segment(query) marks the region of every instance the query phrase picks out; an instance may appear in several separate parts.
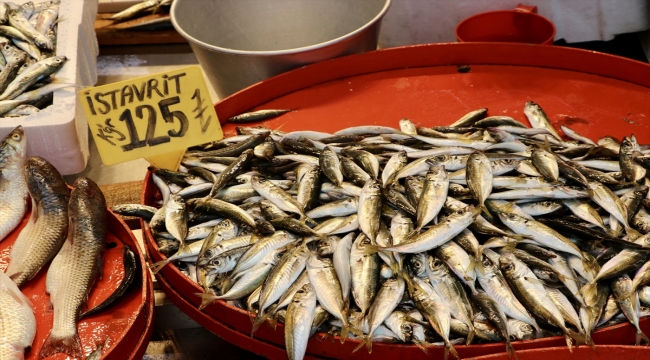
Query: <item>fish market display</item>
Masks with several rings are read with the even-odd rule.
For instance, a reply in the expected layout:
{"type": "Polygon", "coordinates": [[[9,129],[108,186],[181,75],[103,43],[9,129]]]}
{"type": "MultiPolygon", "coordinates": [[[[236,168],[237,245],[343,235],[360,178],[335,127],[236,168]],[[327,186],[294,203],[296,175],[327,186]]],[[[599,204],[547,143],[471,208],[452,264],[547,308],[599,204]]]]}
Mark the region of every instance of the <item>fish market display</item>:
{"type": "MultiPolygon", "coordinates": [[[[124,279],[108,297],[91,309],[86,308],[88,296],[101,269],[103,252],[107,235],[106,204],[103,195],[97,185],[89,179],[81,178],[76,181],[72,193],[56,168],[43,158],[37,157],[25,158],[25,136],[22,127],[18,125],[0,144],[0,227],[3,239],[13,233],[11,244],[3,249],[8,265],[5,272],[0,273],[0,318],[3,322],[0,332],[0,360],[24,359],[26,349],[30,349],[35,336],[37,320],[43,317],[34,314],[30,301],[19,289],[33,280],[38,273],[47,271],[43,294],[32,299],[42,298],[46,291],[52,304],[54,321],[51,332],[40,352],[29,355],[43,358],[60,352],[65,353],[71,358],[82,359],[86,355],[77,332],[78,320],[83,316],[88,316],[104,311],[121,297],[138,276],[138,261],[136,255],[126,244],[123,248],[124,279]],[[26,217],[27,200],[31,200],[29,219],[18,232],[15,228],[26,217]]],[[[29,295],[34,296],[34,286],[29,290],[29,295]]]]}
{"type": "Polygon", "coordinates": [[[30,1],[20,5],[9,2],[0,2],[0,117],[14,117],[31,115],[52,104],[52,91],[70,85],[53,82],[52,76],[66,63],[67,57],[56,54],[57,30],[57,23],[66,19],[59,19],[59,10],[60,0],[49,0],[38,2],[30,1]],[[56,86],[47,86],[51,84],[56,86]]]}
{"type": "MultiPolygon", "coordinates": [[[[592,332],[616,319],[629,321],[637,331],[637,344],[648,341],[639,324],[650,298],[649,146],[639,144],[633,134],[620,140],[608,137],[592,141],[564,125],[562,138],[538,103],[527,102],[523,111],[531,126],[509,116],[487,116],[487,109],[472,111],[449,126],[419,127],[406,118],[397,122],[399,127],[357,126],[330,133],[311,131],[286,132],[258,127],[237,127],[238,135],[188,149],[177,172],[150,167],[152,179],[161,195],[156,207],[126,204],[112,209],[119,213],[143,217],[166,260],[151,266],[156,271],[174,265],[203,289],[201,309],[218,299],[256,314],[253,332],[264,322],[283,321],[286,347],[290,360],[303,358],[308,338],[318,331],[354,338],[370,351],[374,341],[412,343],[427,352],[432,346],[444,346],[445,357],[458,355],[453,345],[502,341],[509,354],[515,353],[510,341],[562,335],[570,349],[577,344],[593,345],[592,332]]],[[[241,121],[258,116],[244,114],[235,118],[241,121]]]]}

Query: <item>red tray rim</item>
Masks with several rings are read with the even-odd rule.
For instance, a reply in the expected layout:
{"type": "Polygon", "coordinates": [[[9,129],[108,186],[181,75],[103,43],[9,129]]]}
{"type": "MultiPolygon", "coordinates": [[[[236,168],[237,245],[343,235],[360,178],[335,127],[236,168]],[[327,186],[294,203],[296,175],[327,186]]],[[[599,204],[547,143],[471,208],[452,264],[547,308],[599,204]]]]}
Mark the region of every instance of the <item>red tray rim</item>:
{"type": "Polygon", "coordinates": [[[558,46],[509,43],[476,43],[448,43],[426,44],[383,49],[365,53],[341,57],[301,67],[259,82],[225,98],[215,104],[215,109],[222,125],[229,118],[244,112],[278,97],[309,87],[334,80],[371,73],[408,68],[460,65],[503,65],[537,67],[574,71],[607,77],[650,88],[650,64],[614,55],[593,51],[558,46]]]}

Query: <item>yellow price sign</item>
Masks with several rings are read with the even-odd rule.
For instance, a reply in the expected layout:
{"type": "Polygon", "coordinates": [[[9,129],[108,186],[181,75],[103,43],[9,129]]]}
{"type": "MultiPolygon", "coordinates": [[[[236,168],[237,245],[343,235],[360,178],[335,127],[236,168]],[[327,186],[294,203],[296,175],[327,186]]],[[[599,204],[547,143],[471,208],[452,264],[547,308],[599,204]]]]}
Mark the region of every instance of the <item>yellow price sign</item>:
{"type": "Polygon", "coordinates": [[[217,140],[223,138],[223,133],[200,69],[197,65],[185,68],[82,90],[78,94],[93,136],[104,164],[109,165],[145,157],[155,165],[175,170],[186,148],[192,146],[217,140]]]}

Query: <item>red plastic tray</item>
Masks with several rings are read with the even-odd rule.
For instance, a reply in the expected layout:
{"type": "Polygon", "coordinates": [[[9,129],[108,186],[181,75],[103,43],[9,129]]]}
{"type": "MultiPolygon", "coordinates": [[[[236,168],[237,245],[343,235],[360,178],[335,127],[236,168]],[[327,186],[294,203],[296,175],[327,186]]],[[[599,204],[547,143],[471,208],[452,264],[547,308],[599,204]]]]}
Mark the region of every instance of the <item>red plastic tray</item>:
{"type": "MultiPolygon", "coordinates": [[[[577,359],[584,360],[599,360],[622,359],[647,359],[650,355],[650,348],[646,346],[632,346],[610,345],[596,346],[596,352],[587,346],[583,346],[573,349],[573,353],[569,352],[567,347],[558,347],[541,349],[518,351],[517,354],[519,360],[546,360],[550,359],[557,360],[573,360],[577,359]]],[[[508,360],[509,358],[506,353],[495,354],[471,358],[477,360],[508,360]]]]}
{"type": "MultiPolygon", "coordinates": [[[[633,132],[641,143],[650,143],[650,65],[619,57],[593,52],[560,47],[486,43],[456,43],[415,46],[389,49],[335,59],[301,68],[256,84],[225,99],[214,106],[221,121],[237,114],[254,109],[289,108],[298,110],[272,120],[254,124],[287,131],[298,130],[335,131],[345,127],[370,124],[397,127],[399,119],[406,117],[422,126],[447,125],[471,110],[487,106],[489,115],[508,115],[525,122],[523,107],[526,101],[533,100],[542,106],[557,129],[562,123],[591,138],[611,135],[620,138],[633,132]],[[470,73],[458,73],[457,65],[470,65],[470,73]]],[[[251,325],[247,313],[218,301],[204,310],[204,316],[217,320],[228,327],[205,327],[221,336],[234,332],[249,334],[251,325]]],[[[158,274],[188,303],[196,307],[200,299],[193,294],[202,290],[173,267],[165,267],[158,274]]],[[[598,344],[630,344],[634,342],[634,329],[628,324],[620,324],[594,333],[594,341],[598,344]]],[[[320,357],[341,358],[349,357],[357,343],[353,341],[333,346],[328,342],[312,341],[307,350],[309,354],[320,357]]],[[[359,358],[376,358],[391,355],[424,358],[424,354],[414,346],[375,344],[371,356],[361,350],[354,355],[359,358]]],[[[504,344],[456,346],[462,357],[502,352],[504,344]]],[[[554,337],[514,343],[516,349],[540,348],[564,345],[564,338],[554,337]]],[[[264,326],[256,334],[257,339],[283,346],[281,326],[275,332],[264,326]]],[[[162,260],[147,226],[143,225],[143,231],[152,262],[162,260]]],[[[156,190],[147,174],[141,200],[145,204],[152,204],[156,190]]],[[[234,133],[235,124],[224,124],[224,134],[234,133]]],[[[641,324],[644,329],[650,327],[650,320],[644,319],[641,324]]],[[[442,349],[432,349],[432,355],[442,355],[442,349]]]]}
{"type": "MultiPolygon", "coordinates": [[[[149,320],[152,316],[148,309],[153,302],[153,285],[145,263],[144,257],[127,225],[113,213],[107,210],[107,220],[109,232],[106,239],[107,243],[115,243],[114,247],[105,250],[103,257],[102,278],[97,281],[89,296],[88,306],[91,307],[98,304],[110,295],[123,279],[122,248],[128,244],[137,255],[142,268],[141,284],[129,290],[112,306],[104,311],[81,320],[77,323],[83,351],[86,356],[96,349],[97,344],[104,343],[104,359],[125,359],[135,351],[142,334],[146,332],[149,320]]],[[[26,359],[37,359],[41,348],[51,329],[53,318],[53,310],[45,290],[45,282],[48,266],[46,266],[27,284],[21,290],[32,302],[37,322],[37,332],[31,350],[25,354],[26,359]]],[[[30,214],[28,213],[19,226],[0,243],[0,270],[4,271],[8,265],[10,251],[20,231],[27,224],[30,214]]],[[[64,354],[56,354],[45,359],[62,360],[68,357],[64,354]]]]}

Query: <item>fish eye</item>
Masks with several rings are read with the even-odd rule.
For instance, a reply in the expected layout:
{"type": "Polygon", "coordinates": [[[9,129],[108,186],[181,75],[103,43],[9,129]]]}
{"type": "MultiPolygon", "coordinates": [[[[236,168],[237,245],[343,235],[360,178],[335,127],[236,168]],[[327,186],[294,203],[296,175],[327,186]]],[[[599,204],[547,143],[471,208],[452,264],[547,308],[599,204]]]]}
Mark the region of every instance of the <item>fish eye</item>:
{"type": "Polygon", "coordinates": [[[209,257],[210,256],[212,256],[212,252],[211,250],[207,250],[205,253],[205,255],[209,257]]]}
{"type": "Polygon", "coordinates": [[[362,241],[361,240],[361,244],[365,245],[367,244],[371,244],[371,243],[370,239],[367,238],[365,239],[362,241]]]}
{"type": "Polygon", "coordinates": [[[551,201],[544,201],[543,204],[543,206],[548,207],[549,207],[553,204],[552,203],[551,201]]]}
{"type": "Polygon", "coordinates": [[[412,330],[412,326],[410,324],[406,323],[405,322],[402,326],[402,330],[405,332],[411,332],[412,330]]]}
{"type": "Polygon", "coordinates": [[[446,158],[446,156],[444,155],[439,155],[434,158],[439,161],[444,161],[446,158]]]}
{"type": "Polygon", "coordinates": [[[515,220],[519,217],[517,215],[513,214],[506,214],[506,217],[511,220],[515,220]]]}
{"type": "Polygon", "coordinates": [[[442,262],[438,259],[436,259],[438,258],[434,259],[431,263],[432,268],[439,268],[437,267],[441,266],[442,262]]]}
{"type": "Polygon", "coordinates": [[[222,266],[222,261],[221,259],[217,259],[214,261],[214,265],[218,267],[222,266]]]}
{"type": "Polygon", "coordinates": [[[511,264],[507,264],[504,266],[504,270],[506,271],[510,271],[515,267],[511,264]]]}
{"type": "Polygon", "coordinates": [[[484,262],[482,262],[485,267],[489,267],[492,266],[492,261],[488,258],[487,257],[482,261],[484,262]]]}
{"type": "Polygon", "coordinates": [[[21,139],[21,136],[18,134],[13,134],[12,137],[13,140],[17,140],[16,141],[21,139]]]}

